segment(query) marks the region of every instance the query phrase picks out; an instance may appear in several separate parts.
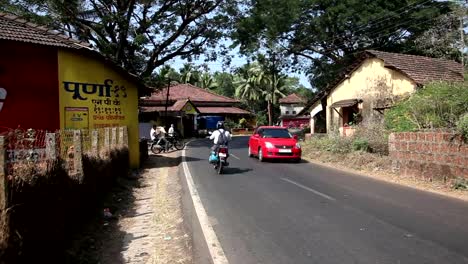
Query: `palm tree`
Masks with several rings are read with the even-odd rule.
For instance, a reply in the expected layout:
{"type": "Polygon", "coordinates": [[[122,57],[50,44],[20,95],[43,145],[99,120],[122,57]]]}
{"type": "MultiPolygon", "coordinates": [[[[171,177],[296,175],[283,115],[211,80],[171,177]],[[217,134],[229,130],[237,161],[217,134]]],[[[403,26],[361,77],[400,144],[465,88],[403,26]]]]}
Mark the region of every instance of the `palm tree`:
{"type": "Polygon", "coordinates": [[[265,101],[267,101],[268,119],[269,125],[273,125],[273,108],[277,103],[279,98],[285,97],[284,91],[288,88],[284,81],[286,77],[274,74],[265,77],[262,81],[264,82],[266,89],[262,91],[262,95],[265,101]]]}
{"type": "Polygon", "coordinates": [[[198,83],[197,81],[197,86],[201,88],[210,90],[214,89],[218,86],[215,80],[211,75],[210,73],[206,72],[204,72],[200,77],[198,83]]]}
{"type": "Polygon", "coordinates": [[[199,73],[191,64],[187,63],[183,65],[183,67],[179,70],[180,74],[180,83],[188,84],[192,84],[194,85],[198,82],[199,78],[199,73]]]}

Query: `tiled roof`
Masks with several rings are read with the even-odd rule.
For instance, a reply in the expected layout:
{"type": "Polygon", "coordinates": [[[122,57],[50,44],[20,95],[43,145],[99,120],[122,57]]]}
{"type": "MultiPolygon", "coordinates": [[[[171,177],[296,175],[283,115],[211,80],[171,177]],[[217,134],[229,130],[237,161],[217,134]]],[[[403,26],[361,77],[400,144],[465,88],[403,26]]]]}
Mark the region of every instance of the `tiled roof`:
{"type": "Polygon", "coordinates": [[[279,102],[279,103],[284,104],[290,104],[301,103],[305,103],[306,101],[305,99],[299,96],[295,93],[294,93],[280,99],[279,102]]]}
{"type": "Polygon", "coordinates": [[[171,108],[176,111],[178,111],[182,110],[182,108],[190,101],[187,99],[183,100],[179,100],[174,103],[171,108]]]}
{"type": "MultiPolygon", "coordinates": [[[[193,102],[208,102],[231,103],[236,103],[240,102],[235,99],[219,95],[198,87],[194,86],[190,84],[179,84],[177,85],[170,86],[169,93],[169,100],[174,101],[188,99],[193,102]]],[[[143,101],[165,101],[166,99],[167,87],[155,92],[148,98],[143,101]]]]}
{"type": "Polygon", "coordinates": [[[198,110],[203,114],[251,114],[250,112],[236,107],[198,107],[198,110]]]}
{"type": "Polygon", "coordinates": [[[380,59],[384,61],[385,67],[392,68],[403,73],[419,84],[427,84],[428,82],[441,80],[444,81],[463,81],[463,68],[461,64],[454,61],[427,57],[396,53],[392,53],[372,50],[365,51],[372,56],[380,59]]]}
{"type": "MultiPolygon", "coordinates": [[[[199,113],[204,114],[251,114],[250,112],[236,107],[196,107],[199,113]]],[[[140,109],[141,112],[164,112],[165,110],[165,106],[141,106],[140,109]]],[[[167,110],[169,112],[177,112],[181,110],[182,109],[176,109],[173,104],[173,106],[169,106],[167,110]]]]}
{"type": "Polygon", "coordinates": [[[16,16],[0,12],[0,39],[32,43],[36,44],[66,48],[83,49],[81,48],[90,49],[90,45],[88,43],[77,41],[60,33],[35,24],[22,19],[16,16]]]}

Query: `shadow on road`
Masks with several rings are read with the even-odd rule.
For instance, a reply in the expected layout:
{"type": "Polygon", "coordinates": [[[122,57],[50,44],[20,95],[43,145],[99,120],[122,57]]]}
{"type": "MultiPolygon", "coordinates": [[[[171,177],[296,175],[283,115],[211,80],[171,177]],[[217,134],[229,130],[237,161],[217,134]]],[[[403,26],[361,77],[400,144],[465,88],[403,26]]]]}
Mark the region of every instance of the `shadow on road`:
{"type": "Polygon", "coordinates": [[[225,167],[223,171],[223,174],[228,175],[232,175],[245,173],[253,170],[250,168],[241,168],[229,167],[225,167]]]}

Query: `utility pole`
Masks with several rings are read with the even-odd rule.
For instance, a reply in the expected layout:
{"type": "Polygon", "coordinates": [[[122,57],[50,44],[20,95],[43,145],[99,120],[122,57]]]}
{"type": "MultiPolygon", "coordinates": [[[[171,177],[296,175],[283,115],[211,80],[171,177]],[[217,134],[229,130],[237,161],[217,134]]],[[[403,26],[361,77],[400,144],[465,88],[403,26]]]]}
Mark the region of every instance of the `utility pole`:
{"type": "Polygon", "coordinates": [[[465,5],[468,4],[468,0],[465,0],[465,4],[461,3],[460,12],[460,33],[461,49],[460,51],[461,55],[461,59],[462,69],[464,73],[465,67],[465,63],[464,52],[466,47],[465,42],[464,22],[464,17],[466,12],[465,5]]]}
{"type": "Polygon", "coordinates": [[[168,114],[167,112],[168,108],[168,104],[170,92],[170,88],[171,82],[170,78],[168,78],[168,83],[166,97],[165,108],[164,121],[164,125],[166,129],[168,126],[168,114]]]}

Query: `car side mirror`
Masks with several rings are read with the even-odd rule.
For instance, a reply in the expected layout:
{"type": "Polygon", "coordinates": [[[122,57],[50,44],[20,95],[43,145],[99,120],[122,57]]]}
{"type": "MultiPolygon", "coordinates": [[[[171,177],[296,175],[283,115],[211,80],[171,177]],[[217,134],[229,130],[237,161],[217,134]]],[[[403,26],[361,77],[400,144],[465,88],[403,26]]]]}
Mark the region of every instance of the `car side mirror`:
{"type": "Polygon", "coordinates": [[[293,139],[298,140],[298,136],[297,135],[293,135],[293,139]]]}
{"type": "Polygon", "coordinates": [[[260,135],[258,134],[254,134],[253,137],[256,138],[260,138],[260,135]]]}

